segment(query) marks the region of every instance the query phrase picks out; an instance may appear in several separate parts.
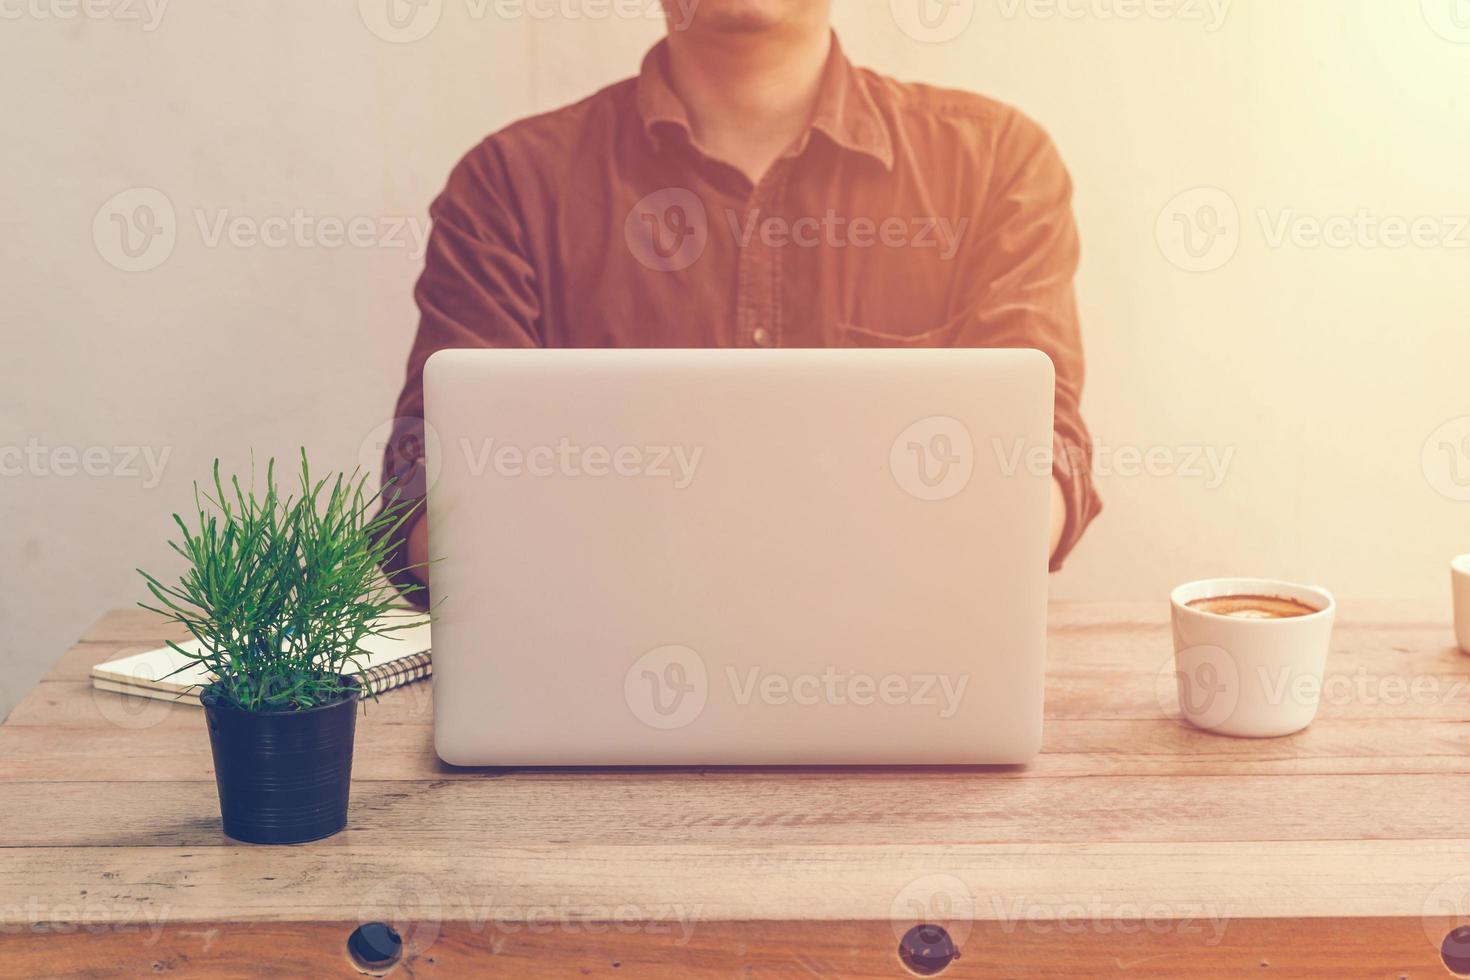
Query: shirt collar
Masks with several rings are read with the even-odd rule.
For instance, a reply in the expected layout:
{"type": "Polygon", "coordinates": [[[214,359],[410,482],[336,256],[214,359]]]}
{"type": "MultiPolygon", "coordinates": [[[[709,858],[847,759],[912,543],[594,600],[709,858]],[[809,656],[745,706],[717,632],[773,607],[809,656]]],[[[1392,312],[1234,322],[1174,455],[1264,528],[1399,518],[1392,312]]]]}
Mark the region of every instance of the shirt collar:
{"type": "MultiPolygon", "coordinates": [[[[804,149],[812,131],[820,132],[839,147],[874,158],[890,171],[893,165],[893,146],[890,132],[861,74],[846,57],[834,33],[830,52],[819,87],[816,103],[809,129],[798,144],[797,151],[804,149]]],[[[687,108],[672,88],[668,71],[666,41],[661,41],[645,55],[637,82],[637,105],[645,130],[657,146],[661,140],[660,130],[667,126],[678,127],[688,139],[692,130],[687,108]]]]}

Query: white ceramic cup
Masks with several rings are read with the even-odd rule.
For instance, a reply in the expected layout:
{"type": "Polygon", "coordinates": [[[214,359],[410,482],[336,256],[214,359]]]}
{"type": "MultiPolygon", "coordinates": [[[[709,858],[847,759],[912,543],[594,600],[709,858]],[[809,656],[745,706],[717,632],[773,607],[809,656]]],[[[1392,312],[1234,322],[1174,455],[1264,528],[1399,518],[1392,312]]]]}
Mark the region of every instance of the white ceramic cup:
{"type": "Polygon", "coordinates": [[[1318,709],[1336,609],[1334,597],[1324,589],[1265,579],[1236,578],[1203,580],[1178,587],[1171,595],[1175,674],[1180,715],[1193,726],[1219,734],[1255,738],[1279,737],[1299,731],[1310,725],[1318,709]],[[1278,619],[1233,618],[1188,607],[1193,601],[1234,595],[1257,595],[1291,599],[1319,610],[1309,615],[1278,619]]]}
{"type": "Polygon", "coordinates": [[[1463,652],[1470,654],[1470,553],[1455,559],[1451,565],[1457,644],[1463,652]]]}

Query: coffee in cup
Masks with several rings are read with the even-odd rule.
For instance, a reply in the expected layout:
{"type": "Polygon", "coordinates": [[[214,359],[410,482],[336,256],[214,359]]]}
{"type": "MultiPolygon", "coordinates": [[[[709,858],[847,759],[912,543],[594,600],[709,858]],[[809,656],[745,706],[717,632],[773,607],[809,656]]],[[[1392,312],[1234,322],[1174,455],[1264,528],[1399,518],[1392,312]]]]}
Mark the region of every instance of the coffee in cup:
{"type": "Polygon", "coordinates": [[[1203,598],[1194,600],[1187,604],[1189,608],[1221,616],[1246,619],[1286,619],[1311,615],[1320,611],[1318,607],[1285,596],[1256,595],[1247,594],[1203,598]]]}
{"type": "Polygon", "coordinates": [[[1173,667],[1180,716],[1195,727],[1220,734],[1243,737],[1275,737],[1295,733],[1309,725],[1317,713],[1335,614],[1335,600],[1325,589],[1259,579],[1213,579],[1177,587],[1170,597],[1175,653],[1173,667]]]}

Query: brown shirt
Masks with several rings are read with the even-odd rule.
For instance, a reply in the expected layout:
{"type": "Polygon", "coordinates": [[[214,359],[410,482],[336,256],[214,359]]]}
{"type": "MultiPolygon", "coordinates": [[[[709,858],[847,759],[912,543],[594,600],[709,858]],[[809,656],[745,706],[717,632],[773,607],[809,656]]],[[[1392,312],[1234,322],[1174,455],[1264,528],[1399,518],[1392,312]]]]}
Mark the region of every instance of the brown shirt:
{"type": "MultiPolygon", "coordinates": [[[[1084,361],[1073,291],[1079,244],[1070,207],[1071,182],[1046,133],[1018,111],[978,95],[898,82],[852,66],[834,40],[809,130],[757,183],[700,149],[683,104],[670,86],[663,43],[649,51],[639,76],[610,86],[578,104],[514,123],[466,154],[431,208],[433,229],[416,296],[421,315],[384,472],[405,494],[421,494],[422,367],[430,354],[445,347],[1033,347],[1050,355],[1057,371],[1055,460],[1069,515],[1054,569],[1100,509],[1090,478],[1090,440],[1078,410],[1084,361]]],[[[405,541],[398,542],[394,571],[406,562],[405,541]]]]}

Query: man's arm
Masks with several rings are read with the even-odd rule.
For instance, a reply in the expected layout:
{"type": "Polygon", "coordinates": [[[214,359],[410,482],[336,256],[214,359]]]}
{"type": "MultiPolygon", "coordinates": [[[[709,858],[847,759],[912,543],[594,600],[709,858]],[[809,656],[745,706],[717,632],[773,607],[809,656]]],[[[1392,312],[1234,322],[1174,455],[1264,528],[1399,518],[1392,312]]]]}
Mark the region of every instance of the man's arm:
{"type": "MultiPolygon", "coordinates": [[[[446,187],[430,208],[433,227],[415,297],[422,317],[408,361],[405,384],[399,397],[392,434],[384,454],[385,499],[422,499],[426,492],[422,375],[426,359],[440,348],[539,347],[540,305],[535,273],[522,225],[511,205],[504,164],[490,140],[470,152],[453,171],[446,187]]],[[[398,529],[385,570],[399,586],[427,582],[427,525],[421,510],[411,524],[398,529]]],[[[427,604],[427,594],[419,591],[412,599],[427,604]]]]}
{"type": "Polygon", "coordinates": [[[427,532],[427,522],[421,512],[416,518],[408,535],[408,558],[410,565],[407,571],[422,583],[427,584],[428,543],[427,532]]]}
{"type": "Polygon", "coordinates": [[[1051,483],[1052,515],[1052,522],[1048,555],[1055,560],[1066,530],[1067,520],[1067,508],[1065,491],[1060,481],[1054,476],[1051,483]]]}
{"type": "Polygon", "coordinates": [[[1056,374],[1050,567],[1056,571],[1101,508],[1091,478],[1091,441],[1079,409],[1084,373],[1084,357],[1073,286],[1079,260],[1079,242],[1071,206],[1072,182],[1054,146],[1041,127],[1017,112],[1000,127],[984,207],[964,251],[968,263],[957,346],[1020,347],[1040,349],[1052,359],[1056,374]]]}

